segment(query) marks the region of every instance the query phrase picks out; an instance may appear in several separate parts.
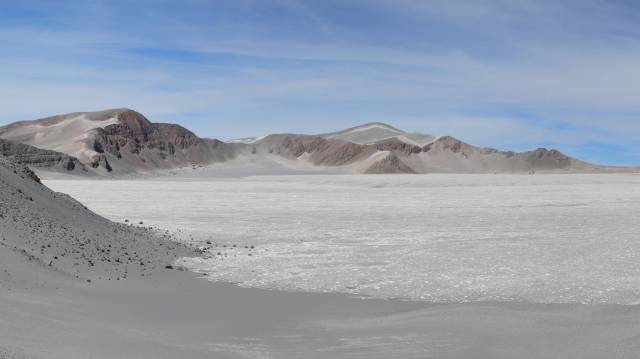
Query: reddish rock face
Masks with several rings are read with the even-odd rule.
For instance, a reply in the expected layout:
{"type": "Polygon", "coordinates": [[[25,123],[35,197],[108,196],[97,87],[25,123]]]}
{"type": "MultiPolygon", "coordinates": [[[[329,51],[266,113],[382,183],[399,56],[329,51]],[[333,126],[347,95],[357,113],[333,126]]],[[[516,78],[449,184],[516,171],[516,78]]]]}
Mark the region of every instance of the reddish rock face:
{"type": "Polygon", "coordinates": [[[197,145],[203,141],[194,134],[181,126],[170,124],[160,124],[152,123],[140,113],[130,110],[126,110],[118,114],[119,123],[108,126],[102,129],[99,129],[94,141],[94,149],[99,153],[107,152],[114,155],[118,158],[122,158],[122,151],[127,151],[133,154],[140,154],[143,149],[155,149],[166,156],[175,155],[176,148],[183,149],[197,145]]]}
{"type": "Polygon", "coordinates": [[[125,157],[151,168],[169,168],[173,166],[183,166],[195,163],[204,164],[231,157],[233,151],[220,141],[200,138],[190,131],[179,125],[163,123],[152,123],[144,115],[132,110],[123,110],[117,114],[118,123],[97,129],[97,133],[94,139],[93,149],[99,154],[93,158],[91,165],[95,168],[101,167],[109,171],[113,164],[113,157],[111,165],[104,154],[109,154],[115,156],[116,161],[125,157]]]}

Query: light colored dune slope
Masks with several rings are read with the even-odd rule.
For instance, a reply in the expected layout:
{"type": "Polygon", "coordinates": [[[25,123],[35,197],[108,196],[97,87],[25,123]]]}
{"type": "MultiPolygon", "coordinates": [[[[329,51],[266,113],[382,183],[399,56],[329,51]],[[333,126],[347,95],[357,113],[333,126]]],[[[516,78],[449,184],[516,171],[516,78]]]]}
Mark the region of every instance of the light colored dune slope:
{"type": "Polygon", "coordinates": [[[408,133],[386,124],[378,122],[374,122],[351,128],[341,131],[327,134],[319,135],[328,139],[337,139],[362,144],[372,144],[391,139],[395,139],[411,145],[423,146],[433,141],[436,137],[428,134],[414,133],[408,133]]]}
{"type": "Polygon", "coordinates": [[[80,114],[73,116],[63,116],[56,118],[51,118],[35,122],[26,122],[19,126],[10,126],[0,133],[2,138],[34,146],[43,149],[51,150],[68,154],[77,158],[84,163],[90,162],[92,158],[98,154],[93,148],[93,139],[97,133],[96,129],[119,123],[116,114],[105,113],[105,117],[95,117],[91,118],[84,114],[80,114]]]}

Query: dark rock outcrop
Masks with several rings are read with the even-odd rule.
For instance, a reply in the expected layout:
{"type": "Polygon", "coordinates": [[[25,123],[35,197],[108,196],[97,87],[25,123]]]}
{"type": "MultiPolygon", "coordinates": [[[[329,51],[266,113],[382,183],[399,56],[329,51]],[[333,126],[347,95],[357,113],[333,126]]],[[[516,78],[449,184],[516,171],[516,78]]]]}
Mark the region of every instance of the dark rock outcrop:
{"type": "Polygon", "coordinates": [[[106,170],[107,172],[111,172],[113,170],[110,164],[109,163],[107,158],[105,154],[100,154],[93,157],[91,162],[90,165],[92,168],[102,168],[106,170]]]}
{"type": "Polygon", "coordinates": [[[424,150],[419,146],[415,145],[404,142],[397,139],[390,139],[386,140],[376,143],[376,149],[380,151],[389,151],[398,152],[402,153],[406,155],[416,154],[421,152],[424,150]]]}
{"type": "Polygon", "coordinates": [[[60,170],[67,171],[82,170],[86,171],[85,166],[76,158],[60,152],[40,149],[29,145],[14,142],[2,139],[0,139],[0,155],[14,159],[20,162],[33,167],[52,170],[60,170]]]}
{"type": "Polygon", "coordinates": [[[163,123],[152,123],[145,116],[135,111],[126,109],[116,114],[119,123],[96,129],[93,146],[94,150],[101,155],[94,159],[92,166],[97,163],[101,167],[107,168],[116,165],[112,159],[110,166],[109,158],[104,155],[111,155],[116,160],[124,159],[136,165],[151,169],[162,168],[170,168],[189,165],[194,163],[205,164],[233,158],[235,154],[232,146],[214,139],[204,139],[197,136],[192,132],[179,125],[163,123]]]}
{"type": "Polygon", "coordinates": [[[140,113],[130,110],[125,110],[118,114],[119,123],[96,129],[97,134],[94,139],[94,149],[99,153],[107,152],[121,159],[123,150],[129,153],[139,155],[144,149],[154,149],[167,155],[175,155],[176,147],[180,149],[186,149],[197,144],[202,141],[194,134],[181,126],[170,124],[156,124],[152,123],[140,113]]]}

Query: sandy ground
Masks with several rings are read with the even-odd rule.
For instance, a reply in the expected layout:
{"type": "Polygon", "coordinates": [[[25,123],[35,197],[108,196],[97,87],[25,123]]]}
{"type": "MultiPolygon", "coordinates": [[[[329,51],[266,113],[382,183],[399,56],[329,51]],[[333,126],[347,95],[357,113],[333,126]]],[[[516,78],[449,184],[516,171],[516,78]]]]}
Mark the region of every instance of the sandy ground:
{"type": "Polygon", "coordinates": [[[434,304],[349,298],[343,295],[292,293],[241,288],[228,284],[211,284],[189,273],[172,270],[118,282],[99,282],[89,285],[73,284],[66,279],[48,278],[47,285],[33,289],[2,290],[0,297],[0,358],[374,358],[636,358],[640,348],[640,306],[541,305],[521,304],[434,304]]]}

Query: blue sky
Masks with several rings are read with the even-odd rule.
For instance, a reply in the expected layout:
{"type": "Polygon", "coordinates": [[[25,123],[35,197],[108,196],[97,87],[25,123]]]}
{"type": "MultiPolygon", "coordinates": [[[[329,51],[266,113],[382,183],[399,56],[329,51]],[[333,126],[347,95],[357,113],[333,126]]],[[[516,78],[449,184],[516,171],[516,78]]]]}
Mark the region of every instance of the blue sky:
{"type": "Polygon", "coordinates": [[[551,146],[588,161],[615,164],[640,164],[640,4],[634,1],[567,0],[563,1],[529,0],[368,0],[250,0],[18,1],[0,0],[0,124],[62,113],[121,107],[134,108],[153,120],[180,123],[202,136],[226,139],[277,132],[322,133],[378,120],[409,131],[452,135],[473,144],[516,150],[551,146]]]}

